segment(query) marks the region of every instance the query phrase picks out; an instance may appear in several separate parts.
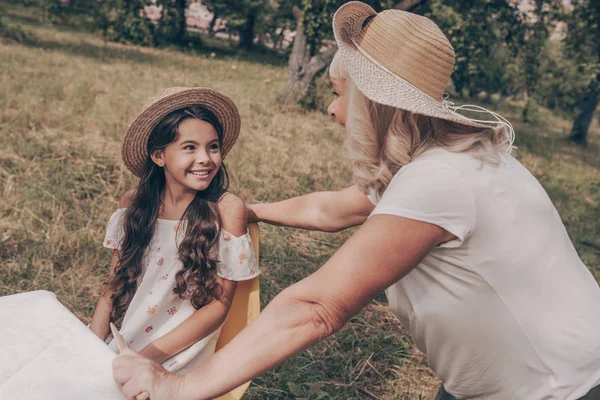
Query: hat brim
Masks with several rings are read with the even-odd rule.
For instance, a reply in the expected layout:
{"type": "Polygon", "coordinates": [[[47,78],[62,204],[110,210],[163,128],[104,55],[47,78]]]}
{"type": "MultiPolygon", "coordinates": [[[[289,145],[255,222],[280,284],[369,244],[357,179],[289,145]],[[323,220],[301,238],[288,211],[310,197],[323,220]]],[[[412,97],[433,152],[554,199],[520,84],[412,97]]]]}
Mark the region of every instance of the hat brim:
{"type": "Polygon", "coordinates": [[[198,104],[206,107],[214,113],[222,126],[223,133],[221,153],[223,157],[230,151],[239,136],[241,123],[238,110],[233,101],[226,96],[209,88],[191,88],[176,91],[161,98],[143,110],[130,125],[124,137],[122,148],[122,158],[127,168],[135,175],[141,177],[148,157],[147,148],[148,138],[153,129],[165,116],[176,110],[198,104]]]}
{"type": "Polygon", "coordinates": [[[441,99],[436,99],[420,90],[404,79],[391,73],[359,49],[353,39],[362,31],[364,20],[377,14],[373,8],[361,2],[356,1],[344,4],[335,13],[333,19],[333,29],[335,38],[349,76],[360,91],[371,100],[378,103],[402,109],[414,113],[447,120],[479,128],[494,128],[496,121],[490,121],[490,125],[475,122],[451,109],[451,104],[441,99]]]}

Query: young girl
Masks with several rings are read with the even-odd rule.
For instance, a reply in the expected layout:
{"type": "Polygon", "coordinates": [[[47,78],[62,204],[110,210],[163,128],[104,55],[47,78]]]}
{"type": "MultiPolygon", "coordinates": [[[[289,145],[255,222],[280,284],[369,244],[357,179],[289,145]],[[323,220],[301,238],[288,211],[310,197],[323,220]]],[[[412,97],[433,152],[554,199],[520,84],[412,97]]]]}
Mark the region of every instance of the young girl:
{"type": "Polygon", "coordinates": [[[227,192],[228,174],[222,160],[231,149],[239,134],[240,122],[237,108],[229,98],[212,90],[203,88],[170,88],[157,93],[145,106],[126,133],[122,149],[123,160],[128,169],[140,178],[137,187],[123,195],[119,208],[110,219],[103,245],[114,250],[108,284],[96,307],[90,329],[116,352],[118,347],[109,332],[109,323],[113,322],[133,349],[172,372],[182,373],[200,364],[213,354],[221,326],[226,319],[238,281],[254,278],[260,273],[246,224],[246,208],[242,200],[227,192]]]}

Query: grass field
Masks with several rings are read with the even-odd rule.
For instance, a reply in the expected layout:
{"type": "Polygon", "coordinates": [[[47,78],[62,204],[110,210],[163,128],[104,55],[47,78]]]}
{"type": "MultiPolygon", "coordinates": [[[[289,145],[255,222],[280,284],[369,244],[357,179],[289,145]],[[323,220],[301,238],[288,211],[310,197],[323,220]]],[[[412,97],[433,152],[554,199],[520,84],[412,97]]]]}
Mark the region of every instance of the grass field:
{"type": "MultiPolygon", "coordinates": [[[[159,89],[171,86],[210,86],[229,95],[239,107],[243,123],[241,139],[225,161],[235,180],[232,190],[248,202],[274,201],[317,190],[339,189],[351,185],[351,172],[342,152],[342,129],[321,113],[282,107],[276,99],[286,80],[286,63],[270,57],[266,63],[255,55],[241,56],[220,52],[213,58],[209,52],[164,50],[106,43],[99,37],[74,28],[40,26],[30,10],[11,7],[7,20],[19,23],[36,38],[29,44],[2,39],[0,50],[0,295],[43,289],[53,291],[63,303],[85,322],[89,321],[110,261],[110,252],[101,246],[106,222],[118,205],[119,196],[135,182],[120,161],[120,142],[127,126],[147,99],[159,89]]],[[[432,398],[439,384],[416,352],[409,338],[387,308],[382,295],[333,337],[253,381],[247,399],[327,398],[346,399],[372,398],[407,399],[432,398]]],[[[516,123],[518,158],[542,182],[560,213],[579,254],[595,276],[600,281],[600,129],[594,124],[588,149],[581,149],[565,141],[571,123],[543,110],[536,126],[516,123]]],[[[314,233],[262,225],[262,300],[264,305],[282,289],[316,270],[352,232],[336,234],[314,233]]],[[[518,120],[518,109],[504,111],[513,122],[518,120]]]]}

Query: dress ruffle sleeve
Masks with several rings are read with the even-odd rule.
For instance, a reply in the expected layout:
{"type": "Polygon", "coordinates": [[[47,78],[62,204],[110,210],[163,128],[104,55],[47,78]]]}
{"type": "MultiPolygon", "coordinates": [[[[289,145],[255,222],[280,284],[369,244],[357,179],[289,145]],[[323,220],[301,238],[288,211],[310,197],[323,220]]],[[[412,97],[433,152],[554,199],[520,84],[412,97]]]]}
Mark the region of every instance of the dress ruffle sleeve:
{"type": "Polygon", "coordinates": [[[253,245],[249,233],[237,237],[223,230],[222,229],[219,247],[219,262],[217,266],[217,275],[227,280],[238,281],[248,280],[258,276],[260,272],[253,245]]]}
{"type": "Polygon", "coordinates": [[[113,213],[111,216],[106,229],[106,234],[103,242],[103,246],[107,248],[114,249],[121,249],[121,243],[124,237],[124,230],[123,225],[125,212],[126,208],[122,208],[113,213]]]}

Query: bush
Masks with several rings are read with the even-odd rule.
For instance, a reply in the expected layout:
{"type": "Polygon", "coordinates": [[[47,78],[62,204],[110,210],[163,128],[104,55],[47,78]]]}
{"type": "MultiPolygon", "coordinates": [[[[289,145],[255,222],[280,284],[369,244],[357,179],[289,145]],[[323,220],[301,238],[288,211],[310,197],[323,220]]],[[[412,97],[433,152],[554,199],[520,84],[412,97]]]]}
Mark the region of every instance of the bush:
{"type": "Polygon", "coordinates": [[[24,29],[18,25],[6,23],[5,18],[5,13],[3,9],[0,9],[0,36],[9,40],[12,41],[28,45],[36,45],[38,41],[37,37],[31,32],[24,29]]]}
{"type": "Polygon", "coordinates": [[[144,14],[144,7],[148,4],[143,0],[108,0],[97,12],[95,16],[96,25],[102,32],[106,40],[150,46],[154,44],[154,27],[152,23],[144,14]]]}

